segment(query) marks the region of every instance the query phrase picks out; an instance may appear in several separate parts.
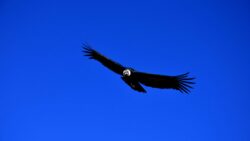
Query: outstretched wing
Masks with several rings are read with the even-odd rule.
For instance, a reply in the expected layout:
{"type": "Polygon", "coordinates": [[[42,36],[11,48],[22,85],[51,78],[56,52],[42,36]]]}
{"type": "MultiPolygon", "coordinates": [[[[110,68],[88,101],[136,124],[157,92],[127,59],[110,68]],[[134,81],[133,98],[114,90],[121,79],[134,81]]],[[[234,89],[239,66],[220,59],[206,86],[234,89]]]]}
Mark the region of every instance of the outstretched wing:
{"type": "Polygon", "coordinates": [[[83,52],[85,53],[84,56],[89,56],[90,59],[94,59],[98,61],[106,67],[118,74],[122,75],[123,71],[126,68],[124,67],[118,63],[115,62],[107,58],[95,50],[91,48],[91,46],[87,44],[83,44],[83,52]]]}
{"type": "Polygon", "coordinates": [[[161,75],[144,73],[142,72],[134,72],[134,75],[139,82],[147,86],[156,88],[167,89],[174,89],[178,90],[183,93],[189,93],[190,91],[189,89],[193,87],[189,85],[191,85],[195,83],[191,81],[195,78],[190,78],[188,77],[188,73],[182,74],[183,75],[171,76],[161,75]]]}

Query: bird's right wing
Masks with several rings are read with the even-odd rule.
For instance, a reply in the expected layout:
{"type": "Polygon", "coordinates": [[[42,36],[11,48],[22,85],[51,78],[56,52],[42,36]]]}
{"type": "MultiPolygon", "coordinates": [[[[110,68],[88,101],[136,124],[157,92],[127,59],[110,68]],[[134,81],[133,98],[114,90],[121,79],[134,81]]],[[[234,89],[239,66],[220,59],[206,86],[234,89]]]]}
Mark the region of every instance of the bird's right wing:
{"type": "Polygon", "coordinates": [[[98,61],[106,67],[113,71],[114,72],[118,74],[122,75],[123,71],[126,68],[124,67],[120,64],[113,61],[107,58],[95,50],[91,48],[91,46],[87,44],[83,44],[83,52],[85,53],[84,56],[89,56],[90,59],[93,59],[98,61]]]}

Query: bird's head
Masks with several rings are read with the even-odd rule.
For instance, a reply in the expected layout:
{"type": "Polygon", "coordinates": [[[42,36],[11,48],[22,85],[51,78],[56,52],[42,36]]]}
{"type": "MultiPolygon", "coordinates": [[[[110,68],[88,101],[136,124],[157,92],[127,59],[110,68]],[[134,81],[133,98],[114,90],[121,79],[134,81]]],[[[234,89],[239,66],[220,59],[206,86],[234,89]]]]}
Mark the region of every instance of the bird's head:
{"type": "Polygon", "coordinates": [[[127,77],[131,76],[132,72],[130,69],[125,69],[123,72],[123,76],[127,77]]]}

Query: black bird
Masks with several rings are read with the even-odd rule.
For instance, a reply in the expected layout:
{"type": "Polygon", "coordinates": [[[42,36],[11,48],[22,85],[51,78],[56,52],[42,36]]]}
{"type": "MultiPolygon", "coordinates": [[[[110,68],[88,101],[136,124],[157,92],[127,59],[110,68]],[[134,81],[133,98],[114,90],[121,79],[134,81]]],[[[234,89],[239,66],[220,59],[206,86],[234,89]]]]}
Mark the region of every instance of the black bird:
{"type": "Polygon", "coordinates": [[[188,77],[188,73],[183,74],[175,76],[160,75],[156,74],[151,74],[137,71],[132,68],[125,67],[120,64],[109,59],[101,54],[95,50],[91,48],[91,46],[87,44],[83,44],[83,48],[84,56],[88,56],[91,59],[97,60],[98,61],[106,67],[113,71],[114,72],[122,76],[121,79],[133,89],[139,92],[147,93],[146,92],[146,90],[140,85],[142,84],[150,87],[164,89],[173,89],[178,90],[183,93],[188,93],[191,91],[188,89],[193,87],[189,85],[191,85],[195,83],[191,80],[195,79],[193,78],[188,77]]]}

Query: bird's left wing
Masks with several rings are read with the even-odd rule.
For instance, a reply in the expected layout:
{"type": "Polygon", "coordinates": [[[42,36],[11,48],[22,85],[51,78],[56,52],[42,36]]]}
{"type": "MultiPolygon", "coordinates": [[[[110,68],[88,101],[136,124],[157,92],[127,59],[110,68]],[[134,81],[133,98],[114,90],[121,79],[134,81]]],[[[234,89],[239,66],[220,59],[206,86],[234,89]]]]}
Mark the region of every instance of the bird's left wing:
{"type": "Polygon", "coordinates": [[[116,62],[112,61],[112,60],[107,58],[95,50],[91,48],[91,46],[87,44],[83,44],[83,51],[85,54],[83,55],[88,56],[89,56],[90,59],[94,59],[98,61],[106,67],[113,71],[114,72],[118,74],[122,75],[123,71],[126,68],[124,67],[120,64],[116,62]]]}
{"type": "Polygon", "coordinates": [[[195,83],[191,81],[195,78],[189,78],[187,73],[181,75],[173,76],[162,75],[152,74],[140,72],[134,72],[134,77],[141,83],[147,86],[156,88],[169,89],[175,89],[185,93],[189,93],[190,92],[189,88],[192,88],[191,84],[193,84],[195,83]]]}

